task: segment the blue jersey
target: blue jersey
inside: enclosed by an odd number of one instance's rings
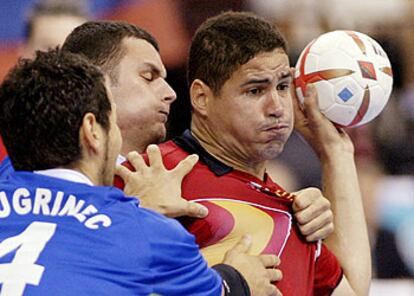
[[[6,156],[0,164],[0,179],[7,177],[9,175],[14,172],[14,168],[13,167],[10,159],[9,156]]]
[[[152,293],[162,295],[221,295],[221,277],[213,270],[208,268],[195,243],[194,238],[177,221],[167,218],[152,211],[140,208],[136,199],[125,197],[122,191],[112,187],[92,186],[27,172],[14,172],[0,181],[0,292],[1,296],[36,295],[148,295]]]

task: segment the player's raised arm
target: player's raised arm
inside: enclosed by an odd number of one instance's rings
[[[119,165],[117,167],[116,174],[122,178],[125,184],[124,191],[126,195],[139,197],[142,207],[149,208],[169,217],[189,216],[193,217],[202,218],[208,214],[207,208],[200,204],[187,201],[181,195],[181,183],[183,179],[191,170],[198,160],[197,155],[190,155],[179,163],[174,169],[170,170],[166,169],[162,161],[161,153],[156,145],[150,145],[147,149],[147,154],[149,158],[149,165],[147,165],[141,155],[136,152],[130,152],[127,157],[128,161],[131,163],[135,170],[134,172],[123,166]]]
[[[338,129],[321,114],[317,105],[317,94],[314,86],[308,84],[308,91],[302,111],[295,99],[295,126],[312,146],[318,155],[322,163],[323,177],[323,193],[331,202],[334,218],[335,230],[333,234],[326,239],[326,245],[337,257],[343,269],[344,278],[335,291],[333,295],[368,295],[371,273],[371,260],[367,229],[354,159],[354,150],[353,145],[348,135],[342,129]],[[321,194],[312,190],[310,194]]]

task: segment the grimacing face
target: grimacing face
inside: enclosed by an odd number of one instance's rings
[[[222,153],[228,154],[224,157],[247,163],[259,163],[274,158],[280,154],[293,129],[293,108],[290,87],[292,78],[290,71],[288,56],[282,49],[278,48],[270,52],[259,53],[245,64],[239,67],[223,85],[218,95],[213,97],[208,103],[207,122],[209,133],[220,146]]]
[[[176,100],[176,94],[166,81],[166,70],[156,49],[148,42],[142,39],[134,38],[125,38],[122,43],[123,49],[125,53],[121,59],[115,70],[117,77],[117,82],[112,82],[111,89],[112,93],[117,106],[117,121],[121,131],[123,141],[122,154],[125,155],[129,152],[135,150],[143,153],[148,145],[154,143],[158,143],[166,138],[166,124],[170,110],[170,105]]]

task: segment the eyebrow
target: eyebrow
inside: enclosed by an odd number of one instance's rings
[[[279,76],[279,78],[280,80],[290,78],[292,78],[292,75],[290,71],[289,72],[283,73]]]
[[[249,80],[241,85],[241,87],[244,87],[249,85],[260,84],[267,84],[271,83],[271,80],[267,78],[261,79],[256,79],[252,78],[254,79]],[[278,77],[279,80],[290,79],[292,78],[292,75],[290,71],[289,72],[281,73]]]
[[[156,75],[161,77],[165,79],[167,75],[165,71],[165,75],[162,75],[162,70],[154,64],[150,62],[145,62],[144,65],[145,67],[150,68],[150,70],[156,74]]]
[[[270,79],[266,78],[264,79],[253,79],[249,80],[241,85],[241,87],[244,87],[248,85],[257,84],[268,84],[270,83]]]

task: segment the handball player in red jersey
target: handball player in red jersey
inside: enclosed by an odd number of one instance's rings
[[[283,295],[367,295],[371,276],[370,253],[366,225],[353,155],[353,144],[345,132],[335,127],[318,111],[314,87],[309,85],[303,108],[299,106],[291,90],[292,78],[285,41],[277,29],[266,21],[254,15],[245,13],[227,12],[204,22],[197,31],[191,45],[188,69],[192,110],[191,130],[185,131],[183,135],[160,145],[164,163],[168,168],[172,168],[182,159],[192,153],[198,154],[200,159],[190,174],[186,176],[182,185],[183,195],[186,199],[204,204],[209,210],[209,215],[203,219],[187,219],[182,222],[196,237],[201,249],[210,265],[220,261],[231,245],[245,233],[252,233],[254,242],[251,252],[255,254],[276,254],[280,257],[283,279],[276,284]],[[316,188],[307,188],[293,194],[286,192],[266,174],[266,163],[280,154],[294,126],[313,147],[322,163],[324,194],[333,206],[335,230],[324,242],[308,242],[310,235],[324,219],[308,220],[314,206],[308,201],[320,198],[323,194]]]

